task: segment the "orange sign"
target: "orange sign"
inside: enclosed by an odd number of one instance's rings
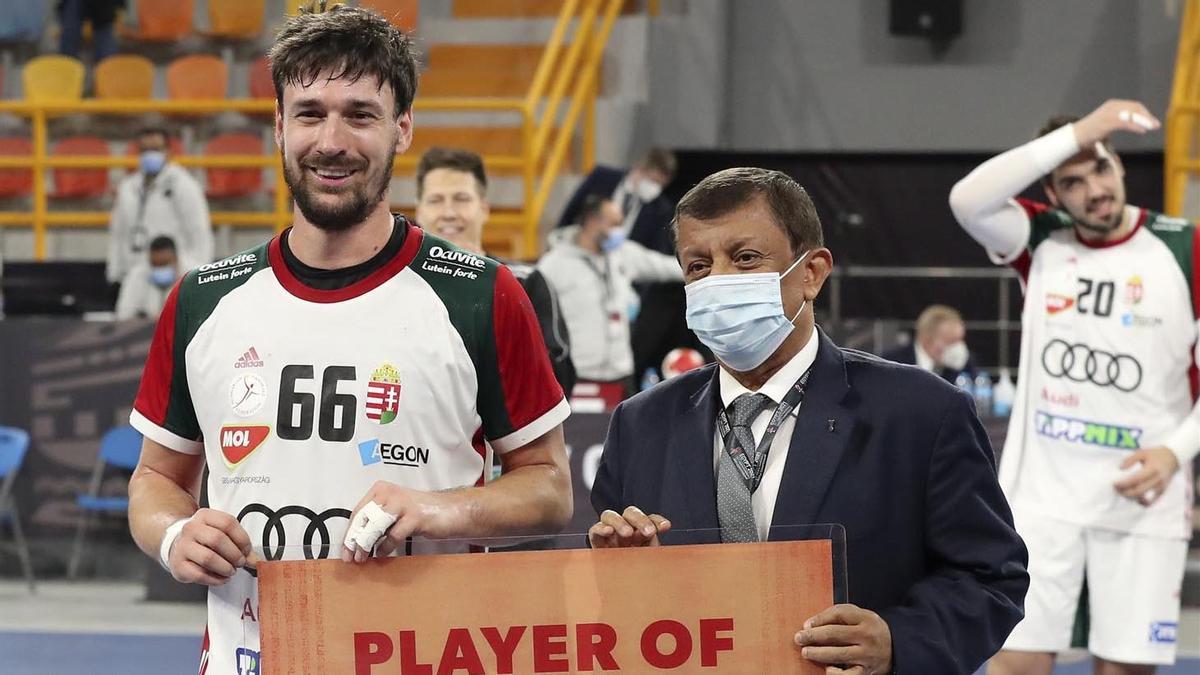
[[[263,675],[314,675],[328,673],[364,675],[434,675],[593,672],[649,673],[658,671],[755,674],[824,673],[824,669],[802,659],[792,640],[805,619],[833,604],[831,543],[816,541],[422,556],[374,560],[358,567],[338,560],[268,562],[258,566]]]

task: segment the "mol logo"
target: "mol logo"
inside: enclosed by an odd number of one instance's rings
[[[220,432],[219,440],[223,455],[229,468],[235,467],[247,458],[253,451],[257,449],[270,434],[270,426],[223,426]]]
[[[1127,427],[1094,422],[1054,415],[1038,411],[1035,422],[1037,433],[1042,436],[1095,446],[1125,450],[1137,450],[1143,430],[1139,428]]]
[[[358,444],[361,459],[364,466],[381,463],[395,466],[418,467],[427,465],[429,461],[429,449],[413,445],[385,443],[381,442],[377,439],[372,439]]]

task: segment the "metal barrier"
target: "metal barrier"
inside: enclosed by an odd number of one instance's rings
[[[995,371],[1016,366],[1009,351],[1010,334],[1018,333],[1022,327],[1018,316],[1015,321],[1010,315],[1014,282],[1019,282],[1019,275],[1009,267],[980,268],[943,267],[835,266],[829,281],[829,319],[837,326],[848,320],[861,319],[872,323],[872,352],[877,354],[889,347],[886,335],[895,333],[898,329],[911,327],[913,319],[886,319],[846,316],[843,300],[843,284],[850,279],[898,279],[995,280],[999,312],[995,320],[964,322],[967,330],[984,331],[997,331],[999,340],[998,363],[994,366],[979,364],[984,370]]]

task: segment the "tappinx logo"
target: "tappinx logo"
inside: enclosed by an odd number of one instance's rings
[[[1140,439],[1143,429],[1086,421],[1037,411],[1035,422],[1036,431],[1040,435],[1077,443],[1124,450],[1137,450],[1140,446]]]
[[[234,368],[255,368],[262,367],[264,364],[255,347],[252,347],[243,354],[234,364]]]

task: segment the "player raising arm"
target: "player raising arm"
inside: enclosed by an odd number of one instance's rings
[[[1000,481],[1013,508],[1017,528],[1029,547],[1031,583],[1023,619],[989,667],[989,674],[1050,674],[1054,655],[1068,647],[1085,573],[1091,610],[1090,646],[1100,673],[1146,673],[1174,661],[1180,589],[1191,522],[1191,461],[1200,449],[1200,407],[1197,403],[1196,361],[1200,356],[1200,239],[1193,223],[1127,204],[1123,166],[1108,137],[1115,132],[1150,133],[1159,129],[1159,121],[1138,101],[1110,100],[1082,119],[1054,117],[1034,140],[986,161],[953,187],[949,204],[959,222],[997,263],[1012,265],[1026,282],[1018,391],[1000,467]],[[1016,197],[1040,181],[1047,204]]]

